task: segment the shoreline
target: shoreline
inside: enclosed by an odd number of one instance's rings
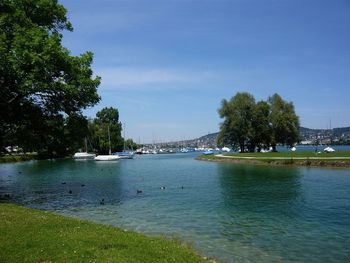
[[[238,156],[210,155],[206,156],[202,155],[195,158],[196,160],[223,163],[247,164],[252,165],[275,166],[290,166],[294,167],[296,166],[322,168],[339,168],[350,169],[350,158],[315,158],[311,157],[307,158],[296,157],[292,158],[282,157],[277,157],[273,158],[265,157],[260,158],[258,157],[250,157]]]
[[[28,161],[37,160],[39,159],[37,154],[10,154],[6,155],[0,156],[0,164],[11,163],[23,162]]]

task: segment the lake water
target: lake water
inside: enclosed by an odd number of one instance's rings
[[[225,262],[350,262],[350,170],[342,169],[273,167],[215,163],[194,160],[195,154],[183,154],[136,156],[134,160],[123,160],[116,162],[77,161],[71,160],[37,161],[0,165],[0,195],[10,194],[12,201],[31,207],[48,210],[153,235],[162,235],[177,238],[192,245],[198,252]],[[137,189],[142,189],[142,193],[137,195]],[[105,205],[99,204],[103,198]],[[159,188],[165,186],[164,191]]]

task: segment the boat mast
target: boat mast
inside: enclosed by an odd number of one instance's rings
[[[125,153],[126,144],[125,131],[125,123],[123,123],[123,128],[124,126],[123,131],[124,136],[123,134],[124,140],[123,139],[124,142],[123,150]]]
[[[108,126],[108,130],[109,144],[109,155],[111,155],[111,145],[110,132],[110,123]]]

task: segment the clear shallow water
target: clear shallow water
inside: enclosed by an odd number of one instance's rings
[[[174,154],[172,155],[158,155],[138,156],[133,160],[124,160],[117,162],[76,161],[72,160],[40,161],[0,165],[0,195],[10,193],[12,201],[31,207],[44,209],[108,224],[149,234],[171,236],[191,244],[203,254],[214,257],[223,262],[350,262],[350,170],[331,169],[270,167],[213,163],[193,160],[194,154]],[[137,194],[135,189],[143,189],[143,194]],[[105,205],[100,205],[101,198],[105,198]],[[159,186],[165,186],[166,190],[161,190]]]

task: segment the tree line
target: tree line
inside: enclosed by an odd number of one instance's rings
[[[116,152],[120,151],[124,149],[131,149],[135,150],[139,146],[131,139],[127,139],[122,137],[121,133],[123,129],[122,123],[119,120],[119,114],[118,109],[111,107],[105,107],[95,115],[97,117],[88,121],[88,132],[87,137],[89,138],[90,144],[94,151],[103,154],[108,154],[110,146],[112,152]]]
[[[272,95],[265,101],[263,100],[256,102],[254,96],[246,92],[239,92],[229,100],[223,99],[218,112],[223,121],[220,125],[220,130],[218,140],[218,145],[227,145],[239,148],[241,152],[249,151],[250,152],[259,151],[272,147],[275,152],[277,144],[286,145],[291,147],[299,141],[299,126],[300,128],[299,117],[296,115],[293,103],[283,100],[281,96],[277,94]]]

